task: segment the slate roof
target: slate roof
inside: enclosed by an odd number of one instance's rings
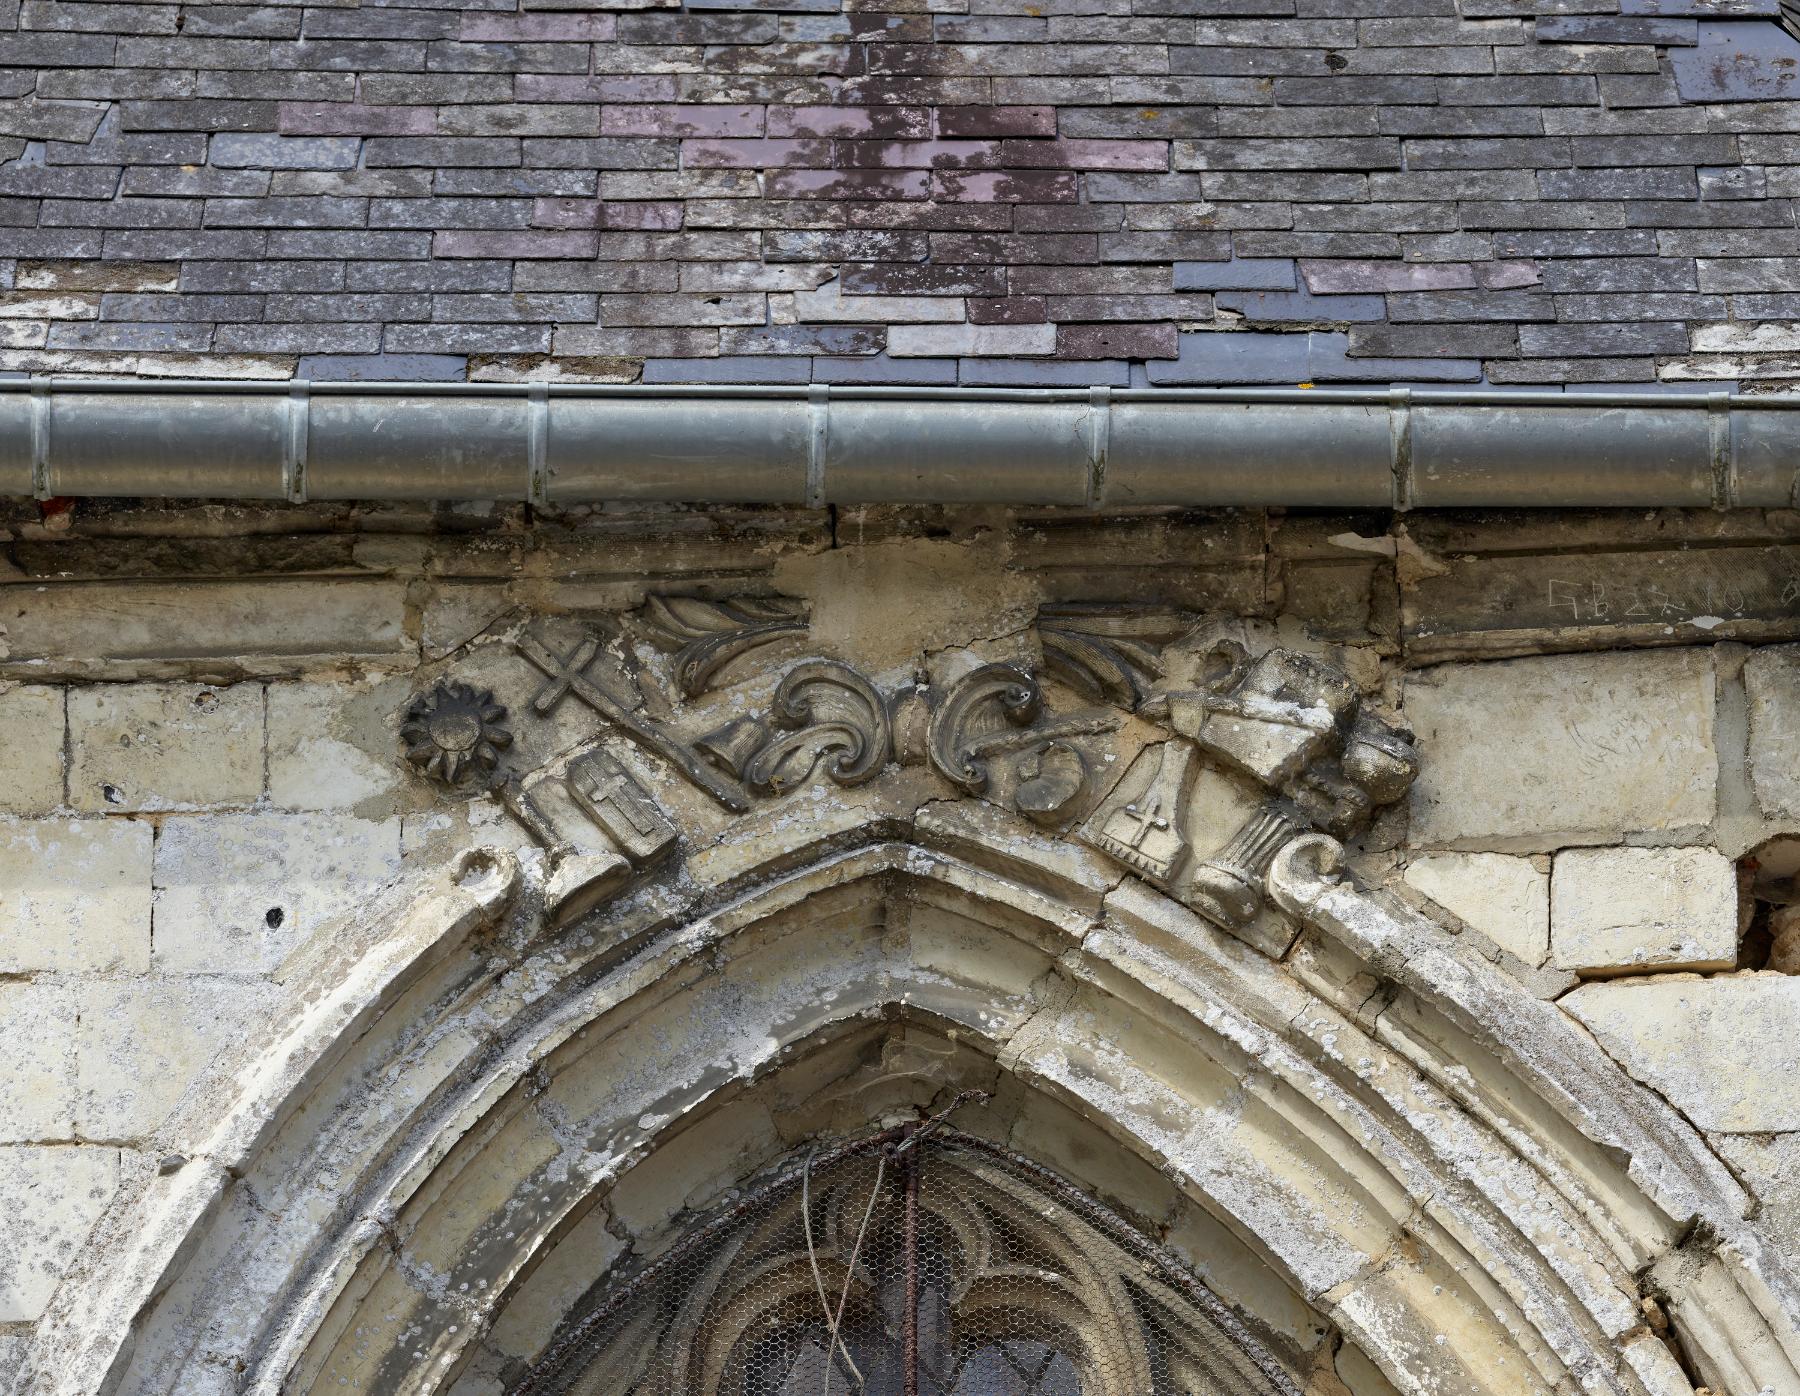
[[[1779,0],[685,0],[486,0],[246,5],[0,1],[0,371],[447,379],[992,384],[1424,383],[1771,385],[1800,376],[1800,44],[1779,26]]]

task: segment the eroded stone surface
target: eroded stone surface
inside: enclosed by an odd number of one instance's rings
[[[277,683],[269,685],[267,714],[269,798],[278,807],[291,810],[351,810],[391,795],[400,785],[402,776],[394,756],[391,717],[398,698],[385,686],[342,683]]]
[[[1413,859],[1405,871],[1405,881],[1532,967],[1542,964],[1550,948],[1549,875],[1528,858],[1496,854],[1443,853]]]
[[[0,1056],[0,1143],[67,1140],[72,1137],[75,1091],[75,1000],[68,988],[51,982],[0,981],[0,1042],[7,1044]]]
[[[1548,850],[1567,843],[1607,843],[1635,833],[1669,835],[1706,829],[1715,814],[1718,765],[1713,736],[1714,688],[1710,654],[1703,649],[1661,653],[1625,653],[1535,658],[1483,665],[1444,665],[1408,679],[1404,709],[1419,738],[1423,771],[1412,792],[1413,839],[1422,846],[1513,851]]]
[[[256,981],[193,977],[148,977],[126,982],[102,981],[86,984],[79,1004],[77,1129],[83,1137],[114,1140],[147,1138],[156,1130],[183,1092],[277,1000],[271,988]]]
[[[1750,656],[1743,671],[1750,704],[1750,769],[1756,795],[1764,813],[1771,819],[1800,819],[1800,646],[1763,649]]]
[[[1739,927],[1737,877],[1733,862],[1709,848],[1617,848],[1568,850],[1556,856],[1551,880],[1552,962],[1558,968],[1587,972],[1613,972],[1633,968],[1728,969],[1736,965]]]
[[[262,685],[245,683],[223,688],[189,684],[126,684],[83,687],[72,692],[69,704],[71,762],[69,803],[77,810],[100,812],[179,810],[253,804],[263,792],[264,717]]]
[[[235,814],[173,818],[164,823],[157,844],[155,862],[155,962],[166,973],[246,975],[271,972],[288,952],[335,918],[351,912],[370,891],[399,871],[399,819],[376,822],[338,815]]]
[[[42,815],[59,808],[63,798],[64,732],[64,689],[36,684],[0,688],[0,731],[6,735],[0,742],[0,815]]]
[[[1800,1068],[1800,978],[1764,973],[1699,978],[1685,975],[1583,985],[1559,1002],[1590,1029],[1631,1074],[1660,1092],[1700,1128],[1731,1133],[1770,1133],[1800,1129],[1800,1093],[1792,1088]]]
[[[112,1197],[120,1179],[118,1148],[67,1146],[0,1146],[0,1193],[9,1203],[0,1213],[0,1322],[36,1320],[78,1245]]]
[[[150,956],[152,827],[137,820],[64,819],[0,820],[0,973],[46,970],[146,970]]]

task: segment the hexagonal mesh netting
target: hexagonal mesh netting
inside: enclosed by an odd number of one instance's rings
[[[511,1396],[1084,1396],[1299,1396],[1293,1380],[1233,1314],[1173,1257],[1111,1211],[1045,1168],[994,1144],[949,1130],[906,1127],[817,1152],[769,1176],[683,1232],[660,1252],[601,1280],[558,1342]]]

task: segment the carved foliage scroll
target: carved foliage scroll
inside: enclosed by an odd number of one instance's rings
[[[672,595],[654,595],[647,598],[639,619],[656,642],[674,653],[677,686],[684,696],[693,697],[706,691],[723,668],[737,658],[790,635],[805,634],[808,622],[806,602],[790,597],[746,597],[718,600]]]
[[[710,761],[757,793],[783,794],[809,777],[822,761],[825,776],[841,786],[855,786],[870,780],[886,765],[892,750],[892,725],[886,698],[866,679],[845,664],[823,659],[804,662],[787,673],[778,685],[768,716],[736,719],[699,739],[697,747]]]

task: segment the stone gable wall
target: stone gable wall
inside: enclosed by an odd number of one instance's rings
[[[1356,845],[1356,875],[1478,945],[1534,996],[1559,1002],[1627,1069],[1692,1121],[1762,1202],[1770,1231],[1799,1254],[1800,925],[1783,945],[1800,853],[1800,532],[1792,515],[1568,516],[1551,528],[1520,516],[1415,516],[1403,526],[1367,516],[1153,515],[1102,521],[1048,512],[847,511],[835,520],[773,510],[714,515],[701,539],[677,515],[551,520],[526,533],[506,511],[442,517],[315,507],[280,512],[92,510],[54,528],[14,519],[0,664],[0,1315],[0,1392],[64,1270],[117,1189],[137,1185],[190,1146],[164,1131],[172,1107],[234,1037],[281,1003],[277,972],[400,874],[479,841],[538,852],[495,796],[450,799],[405,762],[398,730],[408,702],[442,672],[476,677],[521,714],[544,678],[495,641],[529,619],[616,616],[657,591],[795,595],[812,601],[815,645],[875,672],[1026,654],[1020,630],[1041,603],[1137,599],[1209,615],[1256,646],[1279,642],[1325,659],[1416,732],[1421,772],[1407,803]],[[579,739],[595,720],[572,706],[537,726],[521,722],[510,759],[529,767]],[[767,700],[754,665],[725,673],[748,704]]]
[[[1800,373],[1799,44],[1779,26],[1776,1],[1257,0],[719,0],[440,5],[10,2],[0,14],[0,371],[255,377],[693,382],[1140,385],[1387,383],[1566,386],[1779,384]]]

